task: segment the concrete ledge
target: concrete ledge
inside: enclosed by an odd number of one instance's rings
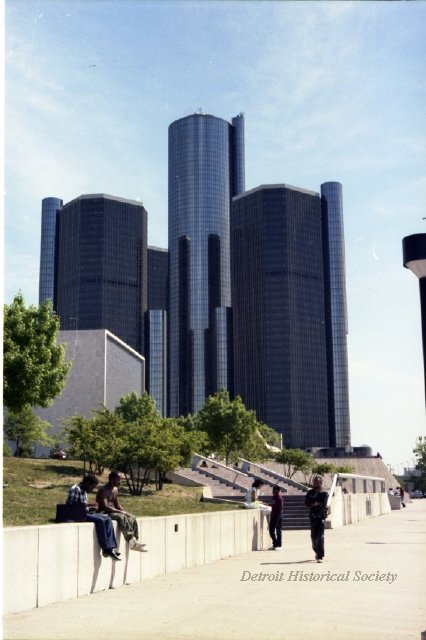
[[[383,492],[379,493],[366,493],[342,494],[341,487],[336,487],[334,496],[331,501],[331,505],[330,514],[327,519],[326,524],[326,528],[335,528],[355,523],[370,517],[382,515],[390,512],[391,508],[388,494]]]
[[[266,547],[269,541],[266,519],[259,510],[240,509],[232,511],[138,519],[141,541],[148,545],[149,553],[132,552],[114,523],[122,561],[116,562],[102,556],[97,540],[94,524],[90,523],[59,524],[30,527],[12,527],[3,529],[4,551],[4,595],[3,610],[5,614],[23,611],[113,588],[211,562]]]

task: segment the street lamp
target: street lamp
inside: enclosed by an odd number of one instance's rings
[[[423,351],[424,371],[425,393],[426,400],[426,234],[422,234],[416,234],[403,238],[403,262],[404,266],[412,271],[419,279],[421,310],[422,333]]]

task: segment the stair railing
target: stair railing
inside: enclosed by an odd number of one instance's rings
[[[302,491],[307,492],[309,488],[303,484],[289,478],[271,469],[262,466],[256,463],[253,463],[247,460],[242,458],[237,459],[243,463],[243,469],[250,470],[251,467],[257,467],[263,474],[272,476],[274,478],[281,481],[285,484],[288,484]]]

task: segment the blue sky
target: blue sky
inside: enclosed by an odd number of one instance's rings
[[[167,247],[167,127],[172,121],[199,110],[227,119],[244,111],[246,120],[246,188],[282,182],[318,191],[322,182],[335,180],[343,183],[349,328],[350,409],[353,445],[369,444],[397,469],[408,463],[416,436],[426,431],[418,281],[402,265],[402,237],[426,231],[426,91],[426,2],[322,2],[131,0],[5,0],[6,139],[5,144],[5,302],[21,289],[28,303],[38,302],[38,284],[41,198],[55,195],[66,202],[84,193],[104,193],[141,200],[149,212],[149,244]]]

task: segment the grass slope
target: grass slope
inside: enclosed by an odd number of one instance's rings
[[[56,510],[56,504],[65,502],[68,488],[73,484],[81,480],[83,473],[83,463],[79,461],[61,461],[46,459],[30,459],[4,458],[3,479],[7,484],[3,491],[3,527],[48,524],[54,521]],[[201,488],[166,484],[161,492],[155,491],[152,484],[140,497],[130,495],[124,481],[120,493],[120,501],[125,509],[137,516],[158,516],[235,509],[236,505],[215,504],[201,502]],[[101,483],[107,481],[108,469],[100,479]]]

